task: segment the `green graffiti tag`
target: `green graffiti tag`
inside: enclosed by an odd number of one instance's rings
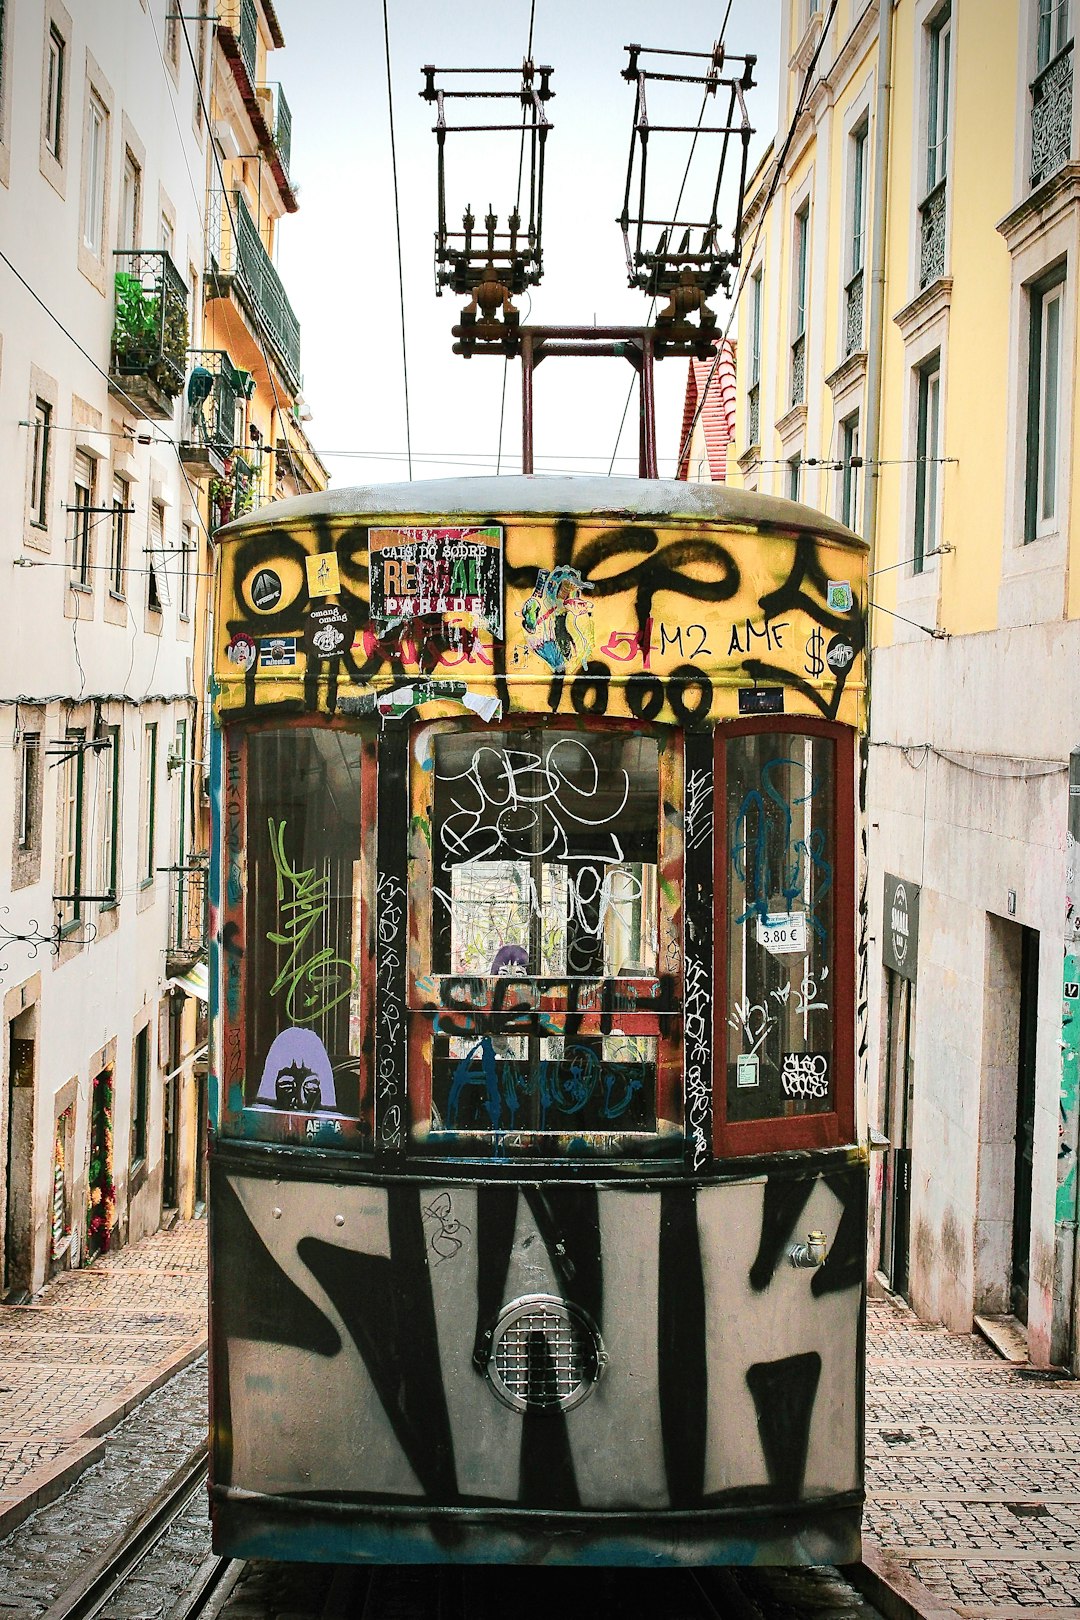
[[[269,931],[266,937],[271,944],[288,949],[288,954],[269,991],[272,997],[287,988],[285,1008],[293,1023],[311,1023],[351,996],[358,984],[358,970],[353,963],[336,955],[330,944],[305,958],[305,944],[328,915],[330,904],[330,877],[317,875],[314,867],[299,872],[291,865],[284,848],[286,823],[269,818],[270,846],[275,869],[280,932]]]

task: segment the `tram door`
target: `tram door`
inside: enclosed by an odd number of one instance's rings
[[[887,1004],[885,1083],[883,1125],[890,1144],[886,1158],[881,1219],[880,1268],[894,1292],[907,1296],[909,1285],[909,1249],[911,1182],[911,1126],[913,1075],[912,1047],[914,984],[898,973],[886,968]]]

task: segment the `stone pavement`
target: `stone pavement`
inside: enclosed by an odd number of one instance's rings
[[[864,1559],[869,1571],[883,1578],[898,1601],[890,1607],[872,1579],[865,1589],[886,1614],[1015,1620],[1020,1617],[1080,1615],[1080,1381],[1006,1362],[984,1340],[923,1323],[905,1307],[889,1298],[871,1299],[868,1305],[866,1447],[867,1504],[864,1523]]]
[[[181,1222],[74,1272],[62,1273],[27,1305],[0,1305],[0,1538],[39,1506],[60,1494],[84,1469],[101,1459],[104,1436],[155,1388],[202,1353],[206,1344],[206,1227],[201,1221]]]

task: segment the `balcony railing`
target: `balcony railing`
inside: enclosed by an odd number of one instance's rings
[[[845,290],[845,358],[863,349],[864,312],[864,277],[861,267],[850,279]]]
[[[946,218],[946,179],[942,178],[929,192],[920,206],[920,289],[927,287],[933,281],[945,275]]]
[[[274,82],[259,87],[257,93],[260,103],[264,104],[264,118],[278,152],[285,175],[289,175],[291,152],[292,114],[280,83]]]
[[[792,342],[791,355],[791,403],[793,407],[805,403],[806,393],[805,366],[805,334],[801,334]]]
[[[126,393],[138,399],[156,419],[171,419],[173,401],[182,389],[187,363],[188,329],[188,289],[166,250],[135,249],[115,251],[115,302],[110,376]]]
[[[223,475],[213,479],[210,486],[210,496],[214,511],[215,526],[221,526],[264,503],[265,497],[262,488],[262,459],[250,462],[240,455],[230,456],[226,462]]]
[[[211,447],[223,453],[230,453],[234,442],[236,405],[243,391],[241,377],[225,350],[189,350],[189,371],[182,437],[183,442],[196,446]]]
[[[300,330],[298,321],[241,193],[229,193],[229,207],[222,192],[212,194],[208,233],[208,274],[211,279],[210,296],[221,296],[222,281],[236,288],[254,321],[273,348],[288,383],[295,391],[300,385]]]
[[[1031,85],[1031,186],[1035,187],[1068,162],[1071,154],[1073,89],[1073,41],[1069,42],[1036,76]]]
[[[229,30],[238,42],[240,55],[252,86],[256,85],[257,75],[258,20],[255,0],[219,0],[217,8],[217,20],[220,26]]]
[[[207,871],[205,862],[190,856],[187,865],[169,868],[169,911],[166,955],[169,972],[184,971],[207,952]]]

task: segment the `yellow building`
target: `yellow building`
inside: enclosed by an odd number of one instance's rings
[[[1080,1035],[1073,854],[1080,823],[1080,753],[1073,762],[1080,647],[1080,579],[1069,521],[1075,476],[1076,276],[1080,247],[1080,204],[1070,0],[897,0],[881,21],[878,0],[783,0],[777,134],[751,182],[739,322],[740,373],[734,454],[746,486],[793,496],[846,521],[871,541],[871,737],[865,786],[870,825],[864,917],[872,967],[864,1001],[869,1127],[890,1141],[875,1161],[870,1264],[923,1315],[960,1330],[995,1316],[1026,1338],[1033,1362],[1078,1362],[1076,1255],[1077,1053]]]

